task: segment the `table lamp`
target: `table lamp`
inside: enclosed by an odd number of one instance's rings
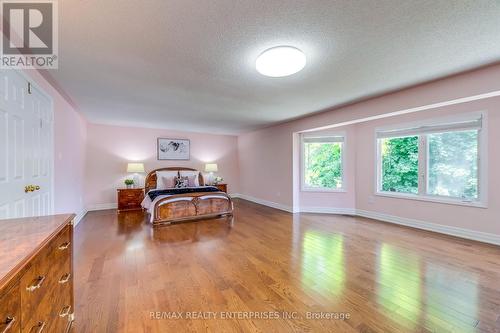
[[[145,172],[144,165],[143,163],[128,163],[127,166],[127,172],[129,173],[133,173],[134,175],[134,185],[135,187],[139,187],[140,186],[139,181],[139,173],[143,173]]]
[[[209,180],[208,184],[211,185],[213,184],[213,178],[214,172],[217,172],[218,170],[218,165],[215,163],[208,163],[206,164],[205,165],[205,172],[208,172],[209,174]]]

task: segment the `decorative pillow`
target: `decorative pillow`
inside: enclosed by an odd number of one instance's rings
[[[175,188],[176,182],[176,176],[172,176],[170,177],[162,177],[161,176],[160,181],[157,181],[157,185],[159,185],[160,182],[162,186],[157,186],[158,189],[166,189]]]
[[[181,170],[180,172],[180,176],[185,177],[185,176],[189,177],[190,182],[189,186],[192,187],[196,187],[200,186],[199,181],[199,171],[191,171]],[[191,178],[192,177],[194,178]]]
[[[199,180],[198,175],[189,175],[191,176],[186,176],[188,179],[188,186],[191,187],[198,187],[199,185]]]
[[[156,189],[159,190],[176,187],[175,186],[175,177],[178,177],[179,175],[178,171],[158,171],[156,172],[157,180],[157,185]]]
[[[175,188],[185,188],[189,186],[189,181],[187,176],[183,176],[179,177],[176,177],[175,180]]]

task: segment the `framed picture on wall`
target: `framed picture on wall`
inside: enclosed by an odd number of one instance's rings
[[[158,160],[190,160],[190,139],[178,139],[162,138],[158,138],[157,143],[157,156]]]

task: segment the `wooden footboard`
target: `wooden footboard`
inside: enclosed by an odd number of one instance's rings
[[[225,192],[199,192],[195,193],[173,195],[160,200],[156,204],[153,211],[153,225],[169,224],[175,222],[215,217],[225,215],[233,215],[233,204],[231,199]]]

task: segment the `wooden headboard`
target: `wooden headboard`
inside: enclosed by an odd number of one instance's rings
[[[149,172],[145,180],[145,193],[148,193],[148,191],[157,187],[157,179],[156,172],[159,171],[178,171],[176,172],[183,171],[198,171],[198,170],[190,168],[184,167],[166,167],[164,168],[156,169]],[[199,172],[199,182],[200,186],[204,186],[204,179],[202,173],[203,172]]]

